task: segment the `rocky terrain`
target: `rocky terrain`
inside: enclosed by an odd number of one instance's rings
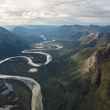
[[[109,92],[110,92],[109,86],[110,82],[109,76],[110,74],[110,69],[109,71],[110,65],[110,53],[109,38],[110,36],[107,32],[107,34],[99,34],[99,39],[97,39],[97,43],[93,52],[93,54],[89,55],[87,58],[83,59],[83,62],[81,68],[81,72],[83,78],[85,80],[89,82],[88,87],[88,91],[86,91],[86,94],[82,94],[81,104],[79,108],[79,110],[109,110],[110,100]],[[107,44],[102,46],[102,44],[100,44],[104,42]],[[82,85],[84,86],[87,84]],[[86,73],[84,74],[82,74],[82,73]],[[101,45],[100,47],[99,44]],[[103,38],[103,42],[102,40]],[[88,52],[87,50],[86,52]],[[85,89],[87,89],[86,87]]]

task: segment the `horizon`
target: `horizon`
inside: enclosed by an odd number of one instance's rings
[[[101,27],[106,26],[110,26],[110,24],[106,25],[106,24],[101,25],[103,24],[58,24],[60,25],[54,24],[39,25],[35,24],[37,25],[30,24],[32,25],[28,24],[22,25],[24,24],[19,25],[15,25],[11,24],[13,25],[0,25],[0,27],[8,26],[6,27],[11,26],[57,26],[55,27],[60,26],[103,26]]]

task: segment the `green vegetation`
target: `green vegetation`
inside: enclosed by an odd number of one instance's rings
[[[99,98],[98,104],[98,107],[101,107],[97,109],[99,110],[109,110],[110,106],[110,92],[109,94],[110,88],[110,59],[106,59],[106,61],[105,59],[101,65],[101,73],[102,71],[101,75],[102,73],[101,80],[101,84],[97,92],[97,96],[98,95],[97,97]],[[103,108],[104,106],[104,109]]]
[[[47,110],[74,110],[79,106],[81,93],[81,82],[82,84],[81,75],[79,70],[79,66],[77,62],[72,57],[74,52],[75,52],[73,47],[71,45],[71,48],[67,48],[66,50],[66,47],[60,51],[56,52],[52,54],[53,58],[53,62],[49,64],[45,70],[48,70],[45,72],[46,75],[46,72],[48,73],[48,84],[45,88],[44,95],[45,98],[46,96],[45,104],[47,108]],[[64,46],[66,46],[65,44]]]
[[[92,68],[90,72],[91,73],[86,73],[87,75],[91,74],[88,78],[87,76],[85,80],[88,80],[89,82],[88,88],[88,92],[84,95],[82,95],[81,104],[79,105],[79,109],[77,110],[109,110],[110,106],[110,92],[109,94],[110,88],[110,63],[109,52],[109,48],[103,47],[98,47],[97,50],[98,56],[97,56],[99,61],[100,60],[98,64],[97,65],[98,65],[100,69],[99,73],[100,71],[100,77],[98,78],[100,78],[101,82],[100,80],[98,87],[95,82],[99,79],[97,79],[96,80],[97,73],[98,75],[97,71],[99,70],[95,71]],[[96,67],[97,70],[97,66]]]
[[[75,62],[80,62],[78,63],[82,62],[89,57],[94,53],[96,49],[94,48],[83,48],[79,50],[76,54],[71,57],[75,60],[77,61]]]

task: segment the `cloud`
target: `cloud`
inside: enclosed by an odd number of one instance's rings
[[[10,24],[14,25],[23,24],[80,24],[110,24],[110,1],[108,0],[0,0],[0,24],[3,25],[3,24],[6,25]]]

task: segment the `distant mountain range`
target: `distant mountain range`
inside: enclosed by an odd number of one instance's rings
[[[30,37],[34,39],[39,38],[40,35],[42,34],[46,36],[48,40],[49,39],[62,40],[72,40],[76,41],[77,40],[81,37],[88,35],[89,33],[104,32],[110,32],[110,26],[99,26],[91,25],[87,26],[79,25],[66,25],[62,26],[19,26],[13,27],[12,31],[17,34],[28,36],[32,36]]]
[[[92,25],[88,26],[76,25],[65,25],[63,26],[8,26],[7,29],[2,27],[0,27],[0,56],[11,55],[19,53],[22,49],[27,48],[33,44],[33,43],[40,42],[44,40],[58,40],[75,41],[79,41],[79,39],[87,38],[85,37],[92,33],[100,33],[101,36],[101,33],[109,33],[110,31],[110,26],[98,26]],[[91,40],[94,39],[93,37]]]

